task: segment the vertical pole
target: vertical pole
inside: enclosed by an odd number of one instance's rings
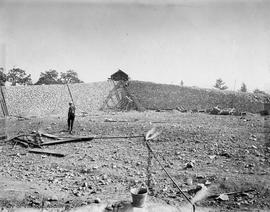
[[[72,95],[72,94],[68,85],[68,83],[66,83],[69,93],[70,96],[74,106],[75,106],[74,101]]]
[[[233,97],[231,105],[232,109],[234,106],[234,102],[236,95],[237,94],[233,93]],[[233,90],[235,93],[236,80],[234,82],[234,90]]]
[[[149,148],[148,149],[148,154],[147,169],[147,186],[149,190],[149,192],[151,192],[153,194],[152,177],[152,172],[151,174],[152,168],[152,159],[153,157],[151,152]]]

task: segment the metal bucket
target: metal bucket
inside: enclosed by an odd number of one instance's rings
[[[141,208],[145,206],[146,198],[147,200],[147,195],[148,191],[147,188],[133,188],[129,191],[131,192],[132,200],[132,204],[134,207],[138,207]]]

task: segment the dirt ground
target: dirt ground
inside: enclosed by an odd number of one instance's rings
[[[103,139],[100,137],[113,136],[125,136],[142,135],[155,126],[161,133],[156,140],[151,141],[151,145],[168,171],[185,193],[191,197],[195,195],[198,183],[205,184],[208,188],[207,196],[229,192],[248,191],[230,195],[228,200],[223,200],[216,198],[204,198],[195,205],[215,208],[229,211],[259,209],[270,210],[270,141],[270,117],[250,114],[244,117],[236,116],[218,116],[199,113],[181,113],[177,111],[158,112],[148,111],[149,112],[104,113],[88,114],[76,117],[73,136],[97,136],[92,141],[62,144],[45,147],[66,154],[66,156],[61,158],[52,156],[28,153],[26,148],[14,144],[10,142],[0,142],[0,207],[62,207],[69,208],[89,204],[99,199],[103,202],[109,203],[121,200],[130,200],[130,188],[135,185],[147,181],[148,152],[142,138],[133,138]],[[40,130],[60,136],[69,136],[66,130],[66,117],[49,116],[47,117],[31,117],[24,119],[10,118],[8,122],[8,132],[10,136],[19,133],[29,133],[35,130]],[[147,201],[180,206],[187,203],[184,198],[163,171],[155,160],[151,166],[152,193]],[[192,167],[186,169],[186,164],[190,162]]]

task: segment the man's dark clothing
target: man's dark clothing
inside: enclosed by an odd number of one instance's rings
[[[71,105],[69,108],[68,115],[68,128],[69,132],[72,132],[73,128],[73,125],[75,117],[75,107]]]

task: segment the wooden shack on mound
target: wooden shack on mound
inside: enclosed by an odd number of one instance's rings
[[[113,88],[105,100],[101,108],[101,110],[108,110],[125,111],[134,110],[141,111],[145,110],[136,98],[130,92],[128,86],[129,88],[129,78],[128,74],[127,74],[121,70],[118,70],[118,71],[111,75],[109,79],[108,78],[108,82],[113,84]]]
[[[109,80],[111,80],[117,82],[122,81],[127,82],[129,79],[129,77],[126,73],[119,69],[119,70],[110,76]]]

